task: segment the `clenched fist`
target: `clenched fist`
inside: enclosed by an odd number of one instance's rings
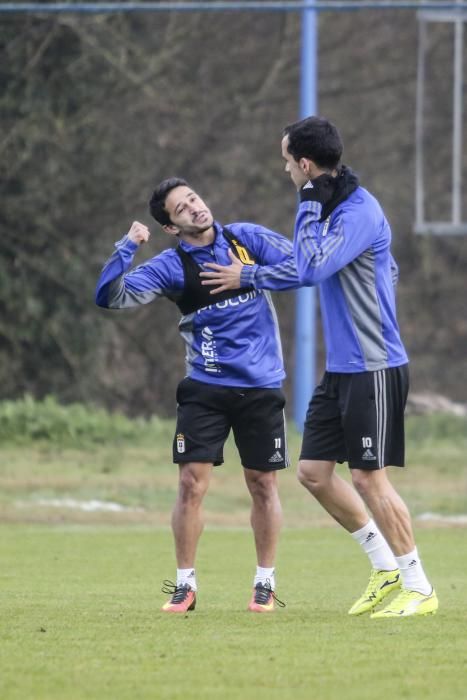
[[[150,232],[148,228],[143,224],[137,221],[134,221],[128,233],[128,238],[134,243],[139,245],[148,241],[150,236]]]

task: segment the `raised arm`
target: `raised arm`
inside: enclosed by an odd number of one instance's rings
[[[120,241],[115,244],[115,251],[105,264],[99,277],[96,288],[95,299],[97,305],[106,308],[128,308],[148,303],[158,297],[165,296],[173,291],[174,284],[171,271],[163,255],[153,258],[129,272],[134,256],[140,245],[148,240],[150,235],[149,231],[145,225],[134,221],[129,231]]]

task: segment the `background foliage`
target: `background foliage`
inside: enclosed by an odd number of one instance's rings
[[[200,191],[220,221],[254,220],[291,236],[296,197],[281,164],[279,144],[282,127],[298,115],[300,18],[294,13],[172,13],[149,14],[0,16],[0,110],[2,115],[0,152],[0,398],[10,399],[29,394],[39,399],[54,393],[63,402],[85,401],[135,414],[174,414],[174,389],[184,370],[182,344],[177,334],[177,309],[165,301],[126,313],[100,311],[93,304],[93,292],[99,268],[134,219],[142,220],[155,230],[151,242],[137,260],[160,252],[169,243],[148,218],[147,201],[155,182],[174,173],[185,177]],[[413,388],[434,390],[464,402],[467,376],[466,238],[418,238],[411,232],[414,215],[414,126],[417,26],[414,12],[369,11],[352,13],[324,13],[319,15],[319,111],[340,126],[346,146],[345,159],[360,175],[363,183],[380,198],[394,229],[394,251],[402,269],[399,291],[400,322],[412,361]],[[452,30],[448,24],[430,27],[427,163],[429,213],[433,219],[445,219],[449,209]],[[289,376],[293,375],[293,293],[277,296]]]

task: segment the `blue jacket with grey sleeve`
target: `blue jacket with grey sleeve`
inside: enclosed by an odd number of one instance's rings
[[[228,230],[249,253],[253,264],[243,265],[241,277],[242,289],[221,301],[212,294],[212,302],[201,308],[183,315],[179,323],[179,329],[185,343],[187,375],[199,381],[227,386],[269,388],[279,387],[285,375],[276,313],[268,290],[282,290],[299,287],[299,281],[294,261],[292,244],[288,239],[261,226],[248,223],[236,223],[228,225]],[[100,306],[113,309],[134,307],[164,297],[176,302],[183,294],[185,279],[182,257],[175,249],[169,249],[130,270],[137,247],[126,235],[116,246],[116,250],[106,263],[99,278],[96,291],[96,303]],[[201,247],[193,246],[182,240],[179,245],[201,269],[207,261],[225,265],[231,264],[228,253],[230,244],[223,234],[221,226],[215,221],[215,239],[211,245]]]
[[[331,372],[353,373],[365,371],[374,371],[405,364],[409,361],[401,339],[396,315],[395,286],[397,279],[397,266],[390,252],[391,232],[388,222],[377,200],[366,190],[358,185],[358,178],[344,165],[338,175],[337,203],[323,206],[320,201],[301,201],[297,215],[294,239],[294,253],[300,281],[305,285],[319,285],[320,303],[326,349],[326,369]]]

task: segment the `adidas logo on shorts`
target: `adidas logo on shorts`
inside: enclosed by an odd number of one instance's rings
[[[376,456],[372,453],[370,449],[366,449],[362,456],[362,459],[365,460],[369,461],[377,459],[376,458]]]
[[[280,452],[278,451],[277,451],[269,458],[268,462],[271,463],[277,463],[283,461],[283,458]]]

